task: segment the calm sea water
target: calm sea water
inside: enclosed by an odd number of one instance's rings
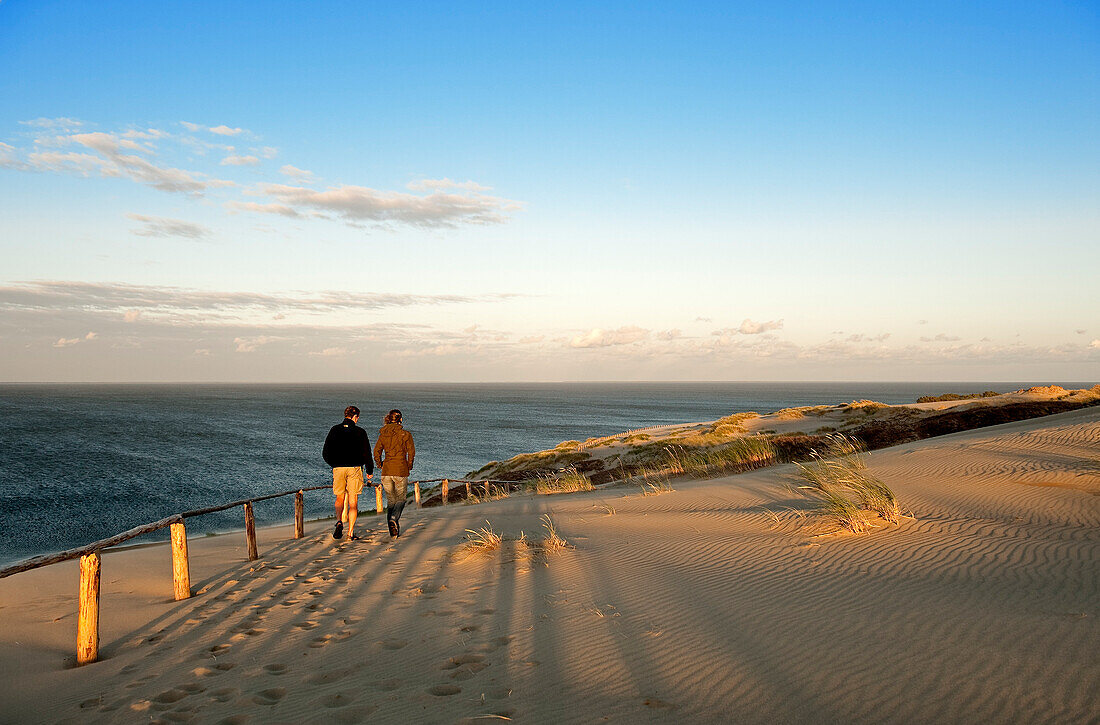
[[[328,484],[332,478],[319,453],[325,435],[349,403],[359,406],[372,444],[386,410],[400,408],[417,444],[415,478],[459,477],[487,462],[553,446],[564,440],[601,436],[643,426],[709,420],[740,411],[771,412],[788,406],[843,403],[864,397],[888,403],[912,402],[920,395],[991,390],[1003,392],[1024,387],[1026,383],[597,383],[565,384],[252,385],[0,385],[0,562],[81,545],[178,512],[303,486]],[[242,528],[240,509],[188,520],[190,534]],[[255,504],[259,524],[290,521],[292,498]],[[325,516],[331,512],[331,494],[316,491],[306,496],[307,516]]]

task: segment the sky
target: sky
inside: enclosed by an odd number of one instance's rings
[[[836,3],[73,2],[0,1],[0,382],[322,382],[660,380],[1100,381],[1100,2]]]

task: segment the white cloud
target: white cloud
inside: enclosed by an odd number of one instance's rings
[[[472,191],[452,193],[437,190],[422,196],[400,192],[381,191],[366,187],[348,185],[317,191],[302,187],[277,184],[262,184],[257,193],[271,197],[284,206],[296,209],[308,208],[352,222],[365,221],[380,223],[394,222],[426,227],[453,227],[459,224],[495,224],[505,222],[509,213],[522,208],[521,203]]]
[[[1095,339],[1090,342],[1089,347],[1092,349],[1100,349],[1100,339]]]
[[[756,322],[750,319],[746,318],[737,330],[742,334],[751,335],[763,333],[772,330],[782,329],[784,322],[782,319],[763,322]]]
[[[764,322],[757,322],[747,318],[736,328],[724,328],[720,330],[713,331],[711,334],[718,337],[727,338],[733,335],[755,335],[764,333],[773,330],[783,329],[784,320],[772,320]]]
[[[274,336],[262,335],[253,337],[236,337],[233,342],[236,346],[236,352],[245,353],[255,352],[260,347],[267,344],[281,340],[282,338]]]
[[[519,341],[520,344],[533,344],[542,342],[545,338],[545,335],[534,335],[522,337]]]
[[[314,173],[310,171],[298,168],[288,164],[283,166],[279,169],[280,173],[301,183],[308,183],[314,181]]]
[[[210,236],[211,231],[205,226],[195,223],[182,220],[129,213],[125,217],[144,224],[140,228],[131,230],[132,234],[148,237],[179,237],[193,239],[202,239]]]
[[[85,335],[84,339],[88,341],[94,340],[99,336],[95,331],[90,331]]]
[[[56,281],[39,281],[0,287],[0,313],[29,312],[58,312],[106,315],[115,319],[121,314],[127,322],[152,318],[189,321],[203,319],[212,323],[253,315],[268,319],[275,313],[296,313],[300,315],[315,315],[341,311],[365,311],[419,306],[500,300],[513,295],[460,296],[456,295],[422,295],[387,293],[351,293],[344,291],[328,291],[305,295],[274,295],[246,292],[218,292],[179,288],[121,284]]]
[[[61,132],[70,132],[81,128],[84,124],[81,120],[64,117],[59,118],[39,118],[31,120],[19,121],[20,124],[38,128],[60,131]]]
[[[77,344],[80,342],[80,338],[60,338],[52,345],[55,347],[60,348],[72,346]]]
[[[212,133],[223,136],[235,136],[241,134],[245,130],[241,128],[231,128],[225,125],[221,125],[207,129]]]
[[[232,182],[213,179],[204,179],[191,172],[169,167],[161,167],[142,157],[122,153],[119,149],[134,142],[121,140],[114,135],[102,132],[96,132],[85,134],[75,134],[69,139],[99,153],[109,162],[108,170],[112,173],[104,175],[125,175],[138,182],[143,183],[163,191],[194,194],[200,194],[209,187],[230,186]]]
[[[569,341],[568,346],[574,348],[595,348],[622,345],[633,343],[646,339],[649,335],[649,330],[634,326],[627,326],[612,330],[605,330],[601,328],[595,328],[586,333],[574,337]]]
[[[203,127],[199,124],[193,123],[185,121],[181,121],[180,124],[184,126],[188,131],[195,132],[199,131]]]
[[[261,148],[259,152],[262,157],[266,159],[273,159],[277,156],[279,151],[277,147],[266,146]]]
[[[682,331],[679,329],[671,329],[656,333],[656,338],[665,341],[670,341],[682,338]]]
[[[1076,329],[1075,332],[1079,335],[1083,335],[1087,333],[1087,329]]]
[[[341,357],[346,356],[350,353],[346,348],[340,347],[329,347],[317,352],[310,352],[310,356],[327,357]]]
[[[934,337],[923,336],[919,338],[921,342],[955,342],[960,340],[962,338],[955,336],[949,336],[943,333],[939,333]]]
[[[258,157],[251,155],[242,156],[234,154],[232,154],[222,159],[219,165],[246,166],[258,165],[261,161]]]
[[[296,210],[286,205],[274,203],[242,202],[236,201],[225,202],[225,207],[232,212],[237,211],[247,211],[273,214],[296,218],[301,216]]]

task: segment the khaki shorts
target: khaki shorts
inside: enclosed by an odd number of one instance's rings
[[[405,501],[407,493],[408,480],[409,476],[381,476],[381,482],[386,494],[388,505],[392,506],[397,503]]]
[[[333,468],[333,491],[336,496],[344,495],[345,491],[358,495],[362,492],[364,485],[364,480],[361,466],[353,467],[339,467]]]

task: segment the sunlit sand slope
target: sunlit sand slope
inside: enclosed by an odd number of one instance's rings
[[[396,544],[378,530],[365,542],[335,544],[318,524],[303,542],[287,542],[284,531],[265,531],[260,564],[244,565],[237,536],[195,541],[193,576],[204,592],[184,603],[169,603],[168,553],[160,547],[109,555],[104,561],[104,661],[81,669],[62,669],[74,636],[75,569],[61,565],[0,581],[1,720],[260,722],[531,722],[1100,722],[1100,408],[1089,409],[912,443],[870,454],[870,469],[892,487],[916,519],[864,536],[811,537],[802,531],[775,528],[765,511],[800,505],[784,488],[788,465],[711,481],[674,481],[675,492],[650,497],[626,487],[568,496],[519,497],[475,506],[452,506],[408,513],[407,532]],[[512,538],[543,536],[538,518],[546,512],[575,549],[544,557]],[[460,560],[464,530],[486,525],[511,537],[494,553]]]

